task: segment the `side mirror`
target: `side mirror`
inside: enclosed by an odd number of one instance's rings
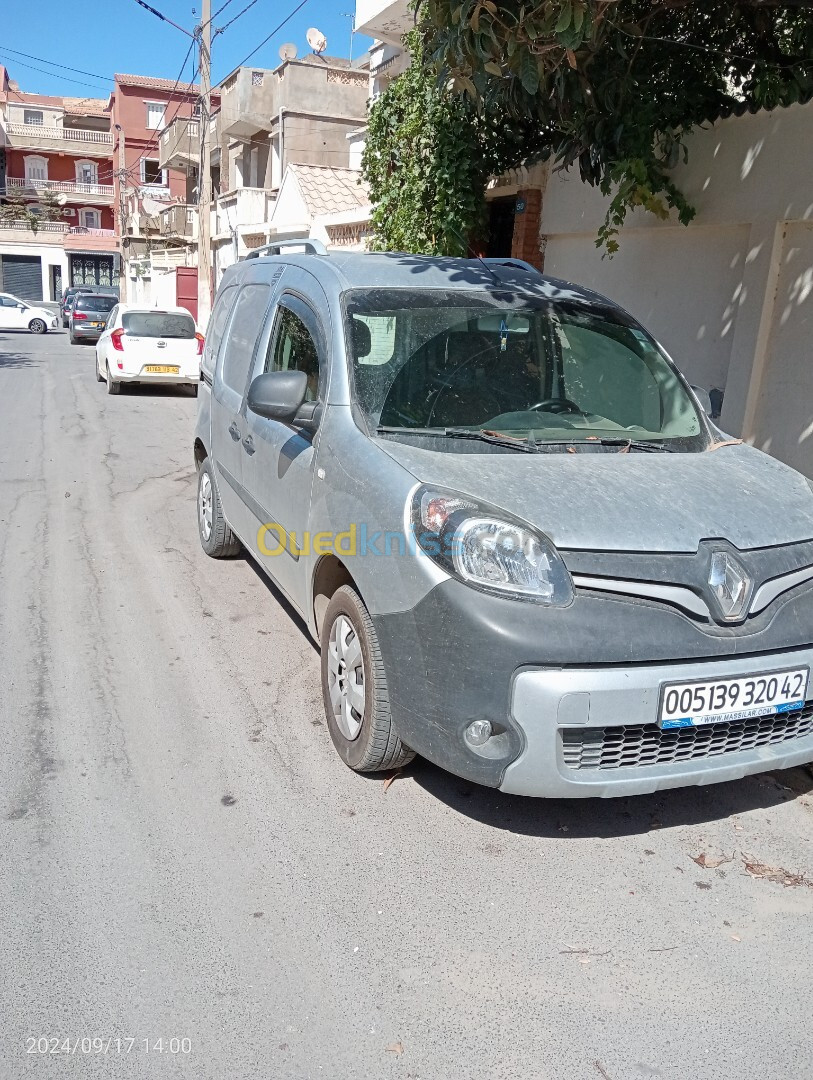
[[[279,371],[261,374],[254,379],[249,388],[247,404],[249,409],[257,415],[284,423],[292,423],[304,402],[307,391],[307,375],[300,371]]]
[[[18,307],[19,311],[24,312],[26,309],[26,305],[22,304],[19,304]]]
[[[712,402],[708,391],[701,387],[691,385],[691,388],[697,398],[698,402],[705,412],[707,416],[711,417],[713,412]]]

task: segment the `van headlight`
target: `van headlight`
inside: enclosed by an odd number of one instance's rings
[[[564,607],[573,601],[573,587],[569,572],[551,541],[529,525],[467,496],[436,488],[422,487],[415,492],[412,509],[412,522],[417,543],[421,550],[447,571],[473,587],[515,599],[522,599],[551,606]]]

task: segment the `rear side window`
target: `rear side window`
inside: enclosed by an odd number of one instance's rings
[[[245,390],[248,371],[257,339],[263,325],[266,311],[270,301],[271,287],[266,284],[251,284],[243,287],[234,306],[228,334],[223,351],[224,355],[221,376],[224,383],[242,396]]]
[[[140,337],[190,339],[195,338],[195,325],[191,316],[178,313],[144,312],[127,312],[123,314],[122,323],[123,328],[132,335]]]
[[[237,292],[236,286],[230,286],[222,290],[217,297],[207,332],[202,367],[211,376],[213,375],[219,349],[228,321],[228,317]]]
[[[79,294],[76,300],[75,306],[75,310],[82,311],[109,312],[116,306],[118,302],[116,297],[112,296],[85,294]]]

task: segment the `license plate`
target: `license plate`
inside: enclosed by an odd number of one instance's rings
[[[150,365],[145,367],[144,371],[148,373],[165,374],[179,374],[179,366],[161,365]]]
[[[96,329],[100,327],[102,323],[96,322],[88,322],[88,327],[91,328]]]
[[[749,676],[662,685],[659,715],[659,726],[665,730],[728,722],[769,714],[779,714],[803,708],[806,700],[810,668],[805,667]]]

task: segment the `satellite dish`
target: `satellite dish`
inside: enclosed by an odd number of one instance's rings
[[[65,193],[61,193],[56,197],[56,201],[58,205],[63,207],[67,205],[68,199],[67,195]]]
[[[297,46],[293,43],[285,43],[280,47],[279,52],[280,59],[284,62],[295,59],[297,55]]]
[[[316,28],[310,28],[307,32],[306,39],[313,52],[317,54],[323,53],[327,47],[327,40],[324,34]]]

